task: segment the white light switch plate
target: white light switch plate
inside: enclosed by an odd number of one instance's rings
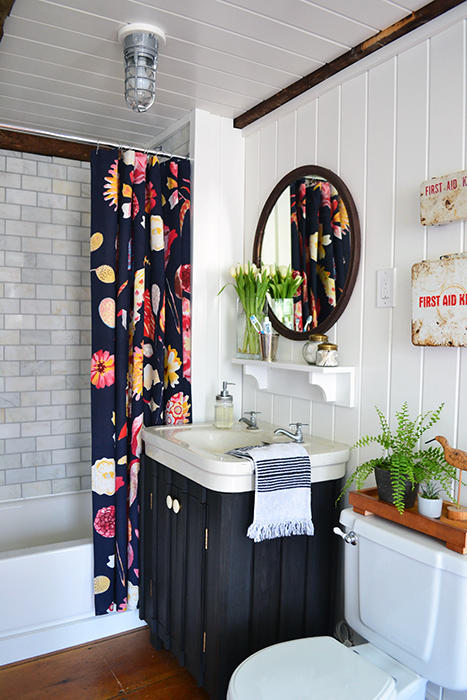
[[[396,271],[395,267],[390,269],[380,270],[377,271],[377,293],[376,306],[380,308],[389,308],[395,306],[395,293]]]

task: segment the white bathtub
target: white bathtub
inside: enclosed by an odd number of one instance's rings
[[[139,619],[137,611],[98,616],[94,616],[91,491],[0,502],[0,579],[3,596],[0,611],[0,665],[84,643],[144,625]]]

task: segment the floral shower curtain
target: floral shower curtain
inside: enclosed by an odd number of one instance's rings
[[[350,229],[347,211],[343,202],[336,189],[327,181],[308,181],[301,179],[290,185],[292,260],[292,268],[303,276],[304,280],[295,297],[295,330],[302,331],[307,320],[311,317],[309,328],[314,328],[327,318],[337,303],[344,287],[350,260]]]
[[[120,159],[118,150],[93,152],[91,162],[91,269],[92,337],[91,387],[95,610],[99,614],[137,608],[139,596],[139,475],[143,425],[191,423],[190,306],[190,162],[185,160],[172,159],[163,163],[142,153],[127,150]]]

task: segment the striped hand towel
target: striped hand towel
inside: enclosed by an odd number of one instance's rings
[[[243,458],[247,457],[253,460],[255,467],[255,501],[253,522],[248,529],[247,536],[257,542],[267,539],[293,535],[314,535],[314,530],[311,511],[311,463],[309,455],[303,446],[295,443],[281,443],[263,446],[234,449],[229,453]]]

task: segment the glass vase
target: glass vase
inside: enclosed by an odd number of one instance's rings
[[[260,359],[261,355],[261,351],[259,333],[254,327],[246,313],[244,308],[239,299],[237,299],[236,334],[236,342],[237,346],[236,353],[236,358],[251,359]],[[256,314],[260,323],[262,323],[262,314]]]
[[[271,303],[272,309],[278,321],[288,328],[292,330],[294,329],[294,307],[293,298],[287,298],[283,299],[271,299]]]

